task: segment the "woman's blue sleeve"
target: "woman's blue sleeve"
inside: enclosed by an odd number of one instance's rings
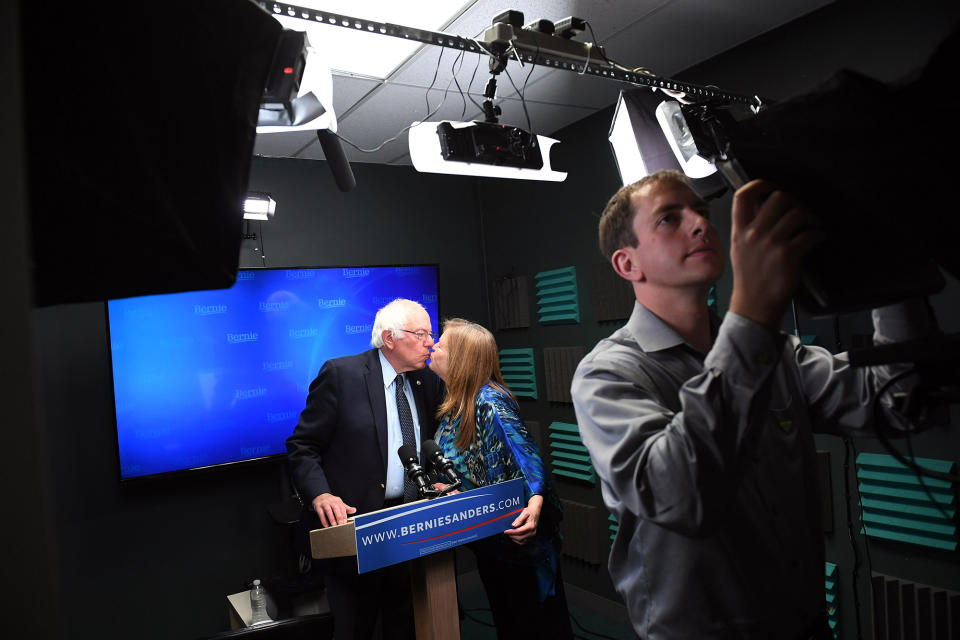
[[[537,446],[519,414],[519,410],[509,397],[488,388],[481,393],[478,405],[482,408],[478,413],[486,428],[484,430],[488,437],[500,439],[506,452],[524,479],[526,501],[534,494],[544,495],[547,490],[544,465]],[[491,450],[499,447],[494,446],[486,449]],[[505,459],[503,463],[510,464]]]

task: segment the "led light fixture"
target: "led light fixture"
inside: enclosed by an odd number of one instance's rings
[[[243,204],[243,218],[249,220],[257,220],[264,221],[269,220],[274,217],[276,209],[276,202],[269,193],[261,192],[248,192]]]
[[[703,178],[713,174],[718,170],[712,162],[700,155],[697,145],[681,110],[680,103],[674,100],[665,100],[656,107],[656,116],[666,138],[684,173],[691,178]]]
[[[305,32],[285,30],[278,43],[264,95],[259,108],[257,134],[311,130],[329,130],[336,133],[337,125],[332,96],[332,73],[322,58],[310,45]]]
[[[622,91],[619,97],[608,137],[623,185],[632,184],[647,175],[660,170],[673,170],[682,171],[691,178],[692,188],[702,197],[709,200],[721,194],[728,188],[724,178],[697,153],[689,156],[700,158],[692,161],[673,151],[675,146],[679,151],[681,141],[687,153],[691,155],[691,143],[696,136],[686,125],[686,121],[671,122],[671,112],[661,105],[665,103],[661,92],[643,88]],[[665,129],[658,114],[663,111],[668,127]],[[677,102],[668,99],[668,104],[680,106]],[[708,170],[704,170],[700,160],[708,165]]]
[[[408,135],[410,155],[413,166],[420,172],[562,182],[568,174],[551,169],[550,150],[558,141],[554,139],[532,134],[515,127],[490,122],[443,122],[418,122],[411,127]]]

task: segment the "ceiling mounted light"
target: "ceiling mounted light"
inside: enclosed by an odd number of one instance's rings
[[[665,100],[656,107],[656,117],[669,144],[684,173],[691,178],[703,178],[715,173],[717,169],[713,162],[705,158],[700,154],[696,143],[682,112],[680,103],[674,100]]]
[[[267,221],[274,217],[276,209],[276,202],[269,193],[261,192],[248,192],[243,204],[243,218],[249,220],[254,220]]]
[[[727,186],[712,164],[703,159],[697,152],[693,137],[683,118],[678,123],[672,110],[661,105],[680,105],[672,100],[664,101],[661,93],[649,89],[640,88],[621,92],[617,104],[608,137],[623,185],[632,184],[645,176],[660,170],[675,170],[685,172],[691,179],[693,188],[703,198],[712,198],[724,192]],[[682,161],[683,153],[687,153],[689,157]]]
[[[420,172],[547,181],[564,181],[568,173],[552,170],[549,151],[558,140],[528,133],[518,128],[496,123],[443,121],[439,122],[418,122],[411,127],[408,135],[410,155],[413,166]]]
[[[304,32],[285,30],[278,42],[258,116],[257,134],[298,131],[325,130],[336,132],[337,125],[332,96],[332,73],[322,58],[311,46]]]
[[[312,48],[305,32],[284,30],[277,45],[258,115],[257,135],[299,131],[316,131],[319,140],[338,187],[343,192],[351,191],[357,184],[337,134],[337,121],[333,105],[332,74],[323,57]]]
[[[656,116],[656,108],[662,101],[662,97],[655,92],[647,89],[621,91],[608,137],[623,184],[630,184],[655,171],[667,169],[679,170],[680,167],[660,124]]]

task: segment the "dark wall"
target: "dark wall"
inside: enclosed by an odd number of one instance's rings
[[[567,266],[576,266],[581,318],[579,325],[537,325],[534,300],[530,300],[532,326],[495,332],[500,348],[532,347],[535,351],[540,400],[520,400],[525,417],[545,426],[554,421],[576,422],[571,404],[544,400],[543,347],[582,345],[587,351],[622,324],[596,321],[592,269],[603,261],[597,248],[596,231],[599,212],[621,183],[606,139],[612,115],[612,107],[555,133],[571,174],[562,185],[482,180],[480,190],[486,257],[491,287],[497,278],[516,275],[534,276],[537,272]],[[893,2],[871,3],[869,11],[849,2],[839,2],[679,74],[680,79],[778,100],[810,90],[842,67],[853,69],[885,81],[892,81],[920,66],[960,18],[960,7],[927,1],[907,7]],[[853,551],[847,538],[846,519],[858,520],[853,494],[850,513],[846,510],[844,488],[844,444],[839,438],[819,437],[818,446],[831,452],[834,531],[826,536],[827,559],[840,564],[841,637],[854,637]],[[874,570],[953,590],[960,588],[960,561],[955,553],[939,552],[916,546],[869,539]],[[943,459],[960,460],[960,422],[955,412],[950,426],[936,429],[914,440],[916,455]],[[564,565],[565,579],[597,593],[616,599],[604,569],[567,558]],[[948,331],[960,331],[960,287],[951,278],[946,291],[932,299],[942,327]],[[561,477],[555,479],[562,497],[603,507],[599,487]],[[864,313],[841,317],[838,328],[842,348],[850,348],[852,340],[872,332],[868,316]],[[818,343],[835,350],[836,343],[833,319],[813,319],[801,313],[802,333],[817,335]],[[865,628],[869,631],[869,574],[864,538],[856,533],[857,555],[862,564],[858,584]],[[714,203],[713,219],[722,237],[729,237],[729,195]],[[732,284],[729,269],[717,286],[719,310],[726,310]],[[883,452],[878,441],[870,438],[855,441],[858,450]],[[906,173],[922,171],[922,167],[904,167]],[[792,319],[785,318],[784,329],[792,329]],[[854,457],[849,458],[849,469],[853,473]],[[855,477],[850,477],[851,489],[855,491]]]
[[[272,519],[266,507],[289,496],[284,468],[276,461],[123,485],[119,483],[104,304],[59,305],[33,311],[32,323],[39,406],[49,445],[42,454],[48,467],[55,541],[50,558],[58,560],[64,619],[71,638],[191,638],[228,629],[226,595],[243,590],[245,580],[293,572],[292,532]],[[279,203],[277,218],[250,229],[261,235],[242,246],[241,267],[263,266],[255,245],[265,244],[268,267],[439,263],[441,312],[485,320],[477,211],[473,180],[419,175],[409,169],[358,164],[355,168],[359,187],[347,195],[336,190],[325,162],[255,159],[250,187],[271,192]]]
[[[442,315],[460,314],[475,318],[486,317],[478,211],[475,179],[417,173],[413,168],[354,163],[353,169],[358,184],[355,190],[346,194],[337,190],[325,161],[254,158],[249,189],[270,192],[278,204],[276,218],[266,223],[250,225],[250,231],[263,237],[243,242],[240,259],[240,267],[281,267],[436,263],[440,265],[440,307]],[[261,242],[266,259],[257,251]]]

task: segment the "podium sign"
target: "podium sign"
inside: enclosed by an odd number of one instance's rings
[[[372,513],[360,515],[354,518],[358,572],[363,573],[455,547],[471,541],[501,533],[510,528],[517,514],[524,508],[522,478],[512,480],[426,501],[419,501]]]

